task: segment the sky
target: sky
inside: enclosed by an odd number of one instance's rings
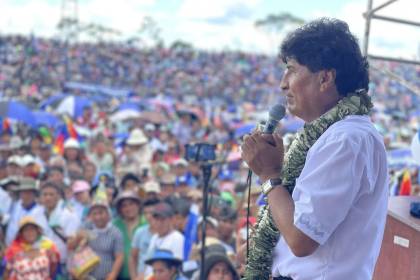
[[[256,28],[254,24],[256,20],[265,18],[268,14],[288,12],[307,21],[323,16],[334,17],[344,20],[349,24],[351,30],[359,39],[362,44],[365,27],[365,20],[362,15],[367,9],[367,0],[179,0],[78,0],[78,13],[79,21],[86,23],[96,23],[122,31],[122,38],[127,38],[135,34],[145,17],[151,17],[156,21],[161,31],[161,36],[167,45],[179,39],[190,43],[195,47],[208,50],[220,50],[224,49],[273,54],[277,51],[279,43],[284,35],[280,34],[269,34],[263,30]],[[39,36],[58,36],[56,26],[61,16],[62,0],[0,0],[0,34],[16,33],[27,34],[33,33]],[[369,54],[384,55],[411,59],[419,55],[420,43],[420,27],[413,27],[373,20],[371,26],[371,35],[369,43]],[[381,10],[378,14],[387,16],[398,17],[419,22],[420,0],[400,0]],[[373,0],[375,7],[387,0]],[[72,2],[77,0],[66,0]]]

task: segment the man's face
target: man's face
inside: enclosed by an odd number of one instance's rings
[[[51,172],[48,177],[49,177],[48,179],[55,183],[63,183],[64,177],[63,173],[61,173],[61,172],[57,170],[55,170],[51,171]]]
[[[152,264],[153,270],[153,274],[155,279],[158,280],[172,280],[176,272],[175,268],[168,268],[166,264],[164,262],[160,261],[156,261]]]
[[[222,219],[220,220],[219,221],[218,232],[221,237],[224,238],[228,238],[232,237],[235,228],[235,224],[234,221],[227,219]]]
[[[101,207],[97,206],[92,209],[91,210],[89,215],[91,220],[95,225],[95,226],[99,228],[103,228],[106,226],[110,219],[110,216],[108,211],[105,207]]]
[[[139,207],[138,203],[131,199],[124,199],[121,203],[119,209],[120,212],[123,219],[132,219],[136,218],[139,214]]]
[[[41,194],[41,204],[48,209],[54,209],[60,199],[60,196],[58,192],[55,188],[51,187],[46,187],[42,189]]]
[[[24,190],[19,192],[19,196],[22,201],[22,203],[24,206],[28,206],[34,202],[35,202],[36,195],[34,191],[32,190]]]
[[[164,198],[174,193],[175,191],[175,185],[173,184],[162,184],[161,182],[161,191],[160,195],[163,199]]]
[[[91,182],[94,177],[95,177],[96,173],[96,167],[92,164],[87,164],[84,169],[84,178],[89,182]]]
[[[166,217],[156,216],[157,215],[153,216],[153,221],[154,221],[156,225],[155,230],[156,228],[156,231],[160,237],[164,236],[169,233],[172,223],[171,225],[172,220],[171,222],[172,217]]]
[[[324,109],[320,104],[320,82],[318,72],[312,73],[306,66],[300,65],[295,59],[288,59],[286,66],[286,70],[284,74],[280,85],[285,93],[289,112],[307,122],[309,122],[317,118],[324,113]]]

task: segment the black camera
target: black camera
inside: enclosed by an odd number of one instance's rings
[[[195,143],[193,144],[186,144],[185,147],[186,152],[185,155],[185,159],[188,161],[200,162],[204,162],[211,161],[216,159],[216,154],[215,152],[216,146],[208,143]]]

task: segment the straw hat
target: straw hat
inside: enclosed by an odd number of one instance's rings
[[[141,129],[140,129],[137,128],[132,131],[131,132],[126,142],[127,145],[141,145],[147,143],[148,141],[147,137],[145,135]]]

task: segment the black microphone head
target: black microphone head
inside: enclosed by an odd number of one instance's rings
[[[274,120],[279,121],[285,116],[286,111],[285,107],[281,104],[276,104],[270,109],[269,114],[269,118]]]

